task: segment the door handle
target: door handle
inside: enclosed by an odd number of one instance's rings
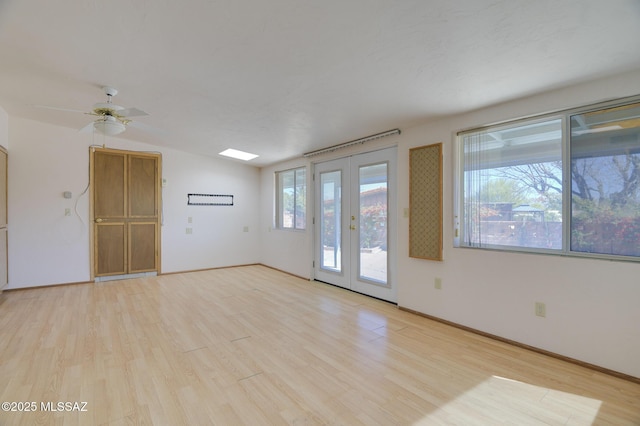
[[[96,218],[95,221],[96,223],[100,223],[103,222],[103,219],[99,218]]]

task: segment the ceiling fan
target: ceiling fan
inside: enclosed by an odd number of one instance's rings
[[[59,110],[75,112],[80,112],[98,117],[96,120],[80,129],[80,132],[88,132],[95,131],[108,136],[115,136],[125,131],[127,126],[138,127],[144,130],[148,127],[132,120],[128,117],[145,116],[149,114],[137,108],[125,108],[116,104],[112,103],[112,98],[119,92],[115,87],[106,86],[102,89],[107,96],[107,102],[100,102],[93,105],[91,112],[86,112],[53,107],[44,106],[40,105],[40,107]]]

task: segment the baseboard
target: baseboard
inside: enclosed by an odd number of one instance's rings
[[[521,348],[547,356],[587,368],[597,372],[609,375],[635,383],[640,385],[640,378],[609,369],[569,357],[512,340],[488,333],[469,327],[433,316],[407,308],[399,306],[399,309],[434,321],[485,337]]]
[[[308,277],[304,277],[287,271],[277,268],[264,264],[261,263],[257,265],[259,265],[291,276],[308,281],[312,280]]]
[[[252,264],[244,264],[224,266],[207,268],[198,269],[190,270],[185,270],[169,272],[162,272],[157,275],[171,275],[189,273],[209,271],[214,270],[234,268],[249,266],[261,265],[258,263],[254,263]]]
[[[93,281],[84,281],[82,282],[74,282],[64,283],[50,284],[39,286],[34,286],[14,288],[5,288],[2,292],[10,292],[26,290],[42,289],[47,288],[64,286],[75,285],[93,284]]]
[[[243,264],[226,266],[188,270],[169,272],[158,273],[157,276],[164,275],[171,275],[187,273],[209,271],[209,270],[224,269],[258,265],[267,267],[273,269],[277,269],[258,263],[251,264]],[[85,281],[83,282],[74,282],[50,284],[39,286],[34,286],[14,288],[5,288],[0,292],[0,296],[4,290],[4,292],[9,292],[23,290],[29,290],[41,288],[46,288],[71,285],[91,284],[95,284],[97,281]],[[297,276],[284,271],[280,271],[290,275]],[[108,279],[100,280],[101,281],[111,281]],[[304,279],[308,280],[308,278],[298,277]]]

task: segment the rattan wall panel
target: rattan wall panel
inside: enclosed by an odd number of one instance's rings
[[[442,260],[442,143],[423,146],[410,149],[410,193],[409,226],[409,257],[435,260]]]

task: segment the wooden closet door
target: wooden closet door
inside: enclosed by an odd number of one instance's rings
[[[127,175],[127,158],[126,154],[96,151],[94,155],[93,168],[94,202],[94,237],[95,275],[98,276],[126,274],[128,270],[127,265],[127,231],[126,226],[127,220],[126,189]]]
[[[139,156],[131,154],[129,158],[128,204],[129,208],[128,229],[128,254],[129,273],[147,272],[157,270],[157,264],[158,204],[158,157]]]
[[[94,216],[94,276],[121,275],[144,272],[158,271],[159,249],[159,155],[96,149],[93,154]]]

